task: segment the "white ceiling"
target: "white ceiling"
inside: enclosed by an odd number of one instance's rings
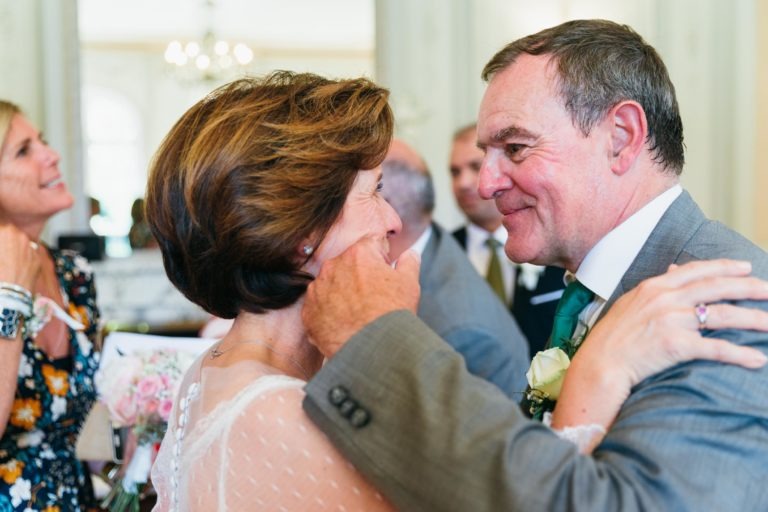
[[[146,42],[162,42],[176,38],[182,39],[199,38],[210,24],[209,17],[216,33],[229,38],[244,40],[255,44],[291,48],[351,48],[368,51],[374,47],[374,0],[217,0],[212,17],[202,0],[79,0],[79,23],[82,42],[119,42],[123,43]]]

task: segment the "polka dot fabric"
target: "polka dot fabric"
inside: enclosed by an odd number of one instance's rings
[[[185,382],[151,476],[160,497],[154,511],[233,511],[248,510],[370,512],[394,510],[390,504],[342,457],[302,411],[304,381],[273,373],[269,368],[258,365],[242,364],[238,367],[223,369],[203,369],[199,388],[195,382]],[[253,374],[253,378],[224,379],[224,375],[235,371]],[[247,384],[236,391],[222,382]],[[189,372],[200,373],[199,361]]]

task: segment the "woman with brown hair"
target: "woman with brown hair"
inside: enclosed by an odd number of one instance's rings
[[[323,357],[306,339],[300,318],[301,298],[321,263],[363,236],[373,236],[381,246],[382,258],[388,253],[387,236],[401,229],[399,218],[379,195],[380,167],[391,138],[393,119],[385,90],[364,79],[332,81],[314,75],[277,72],[261,80],[243,79],[219,88],[184,114],[162,143],[151,166],[146,197],[147,218],[162,251],[166,270],[173,283],[189,298],[216,316],[236,319],[230,332],[194,365],[187,374],[151,478],[159,494],[157,510],[309,510],[342,503],[350,510],[390,510],[388,505],[343,459],[301,411],[302,386],[320,367]]]
[[[390,144],[393,122],[387,91],[364,79],[331,81],[311,74],[276,72],[261,79],[242,79],[217,89],[186,112],[166,136],[151,165],[146,197],[146,216],[161,250],[168,277],[188,298],[218,317],[235,319],[230,332],[195,362],[185,376],[151,477],[159,496],[156,510],[208,511],[213,510],[391,510],[391,506],[345,461],[302,411],[303,386],[319,369],[324,359],[307,337],[301,318],[304,292],[322,264],[365,237],[387,260],[389,236],[400,231],[400,220],[379,194],[382,162]],[[371,418],[346,397],[329,396],[354,426],[363,427]],[[755,350],[738,347],[720,359],[748,365]],[[667,318],[668,322],[693,330],[691,319]],[[640,314],[630,310],[621,319],[630,321]],[[670,364],[682,357],[672,352],[666,360]]]

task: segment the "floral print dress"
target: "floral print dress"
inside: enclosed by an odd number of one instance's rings
[[[17,388],[8,423],[0,443],[0,512],[13,511],[34,511],[57,512],[88,510],[95,507],[89,473],[85,464],[75,458],[75,445],[79,430],[96,397],[93,377],[98,365],[99,355],[93,344],[97,333],[99,314],[95,304],[95,291],[90,267],[84,258],[70,251],[51,250],[64,299],[70,315],[85,326],[84,332],[68,331],[71,348],[71,356],[52,361],[30,338],[25,338],[19,369]]]

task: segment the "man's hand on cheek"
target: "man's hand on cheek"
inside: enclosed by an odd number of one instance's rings
[[[302,314],[303,320],[312,341],[326,357],[331,357],[356,333],[369,323],[386,314],[397,310],[406,309],[416,313],[420,292],[418,281],[420,258],[415,252],[407,251],[401,255],[394,269],[384,258],[377,242],[371,238],[364,238],[353,245],[340,255],[324,263],[316,279],[308,287]]]

